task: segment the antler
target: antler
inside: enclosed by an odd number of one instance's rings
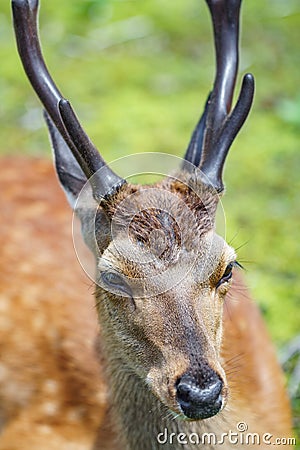
[[[254,92],[254,78],[250,73],[244,76],[239,98],[232,112],[230,113],[236,80],[238,65],[239,12],[242,0],[206,0],[211,14],[213,26],[216,55],[216,74],[213,89],[209,96],[205,106],[204,112],[193,133],[192,138],[185,155],[186,160],[199,167],[208,179],[210,184],[219,192],[223,191],[222,172],[227,154],[232,143],[247,117],[252,104]]]
[[[62,95],[55,84],[49,73],[42,55],[38,34],[37,21],[39,0],[12,0],[12,5],[14,25],[18,49],[24,69],[33,87],[45,108],[59,132],[75,157],[87,178],[91,178],[91,183],[93,188],[94,196],[98,200],[108,195],[112,195],[119,186],[125,182],[125,181],[114,173],[108,166],[81,126],[70,104]],[[102,168],[100,175],[96,172]]]

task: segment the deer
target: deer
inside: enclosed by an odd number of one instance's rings
[[[5,168],[0,181],[6,219],[1,225],[1,262],[0,373],[1,423],[0,450],[90,450],[191,449],[197,447],[205,449],[268,448],[291,436],[291,413],[283,375],[261,314],[244,284],[235,250],[216,231],[215,223],[217,207],[224,192],[223,171],[229,148],[249,115],[254,95],[254,76],[248,73],[244,77],[236,105],[232,107],[238,69],[239,28],[241,0],[206,0],[212,20],[216,57],[216,72],[213,86],[179,168],[153,184],[134,184],[116,174],[104,160],[82,127],[69,101],[62,96],[46,67],[38,36],[38,0],[12,0],[13,19],[18,51],[26,73],[43,106],[53,151],[56,173],[71,207],[69,211],[49,162],[41,159],[5,159],[2,163]],[[94,268],[93,295],[75,256],[70,231],[71,209],[79,219],[88,257]]]

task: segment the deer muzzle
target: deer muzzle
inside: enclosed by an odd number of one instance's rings
[[[212,372],[211,376],[206,381],[200,385],[196,378],[186,374],[177,380],[176,387],[176,399],[181,410],[188,419],[194,420],[205,419],[214,416],[221,410],[224,403],[224,398],[222,393],[224,386],[223,382],[216,372]]]

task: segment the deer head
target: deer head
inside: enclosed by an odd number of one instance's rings
[[[181,167],[158,183],[146,186],[131,184],[114,173],[105,162],[82,128],[69,102],[63,98],[51,77],[43,59],[38,38],[37,23],[38,0],[12,0],[13,14],[18,48],[27,76],[45,108],[45,115],[51,138],[57,173],[71,205],[81,220],[83,235],[96,260],[96,301],[109,370],[121,378],[124,370],[138,378],[143,384],[167,409],[183,418],[192,420],[208,418],[216,414],[225,406],[228,388],[220,354],[222,335],[222,311],[224,298],[229,288],[233,269],[237,265],[235,252],[215,231],[215,213],[223,188],[222,175],[225,159],[231,144],[249,114],[254,92],[254,81],[251,74],[245,74],[237,103],[231,112],[231,107],[237,73],[240,0],[206,0],[212,16],[216,54],[216,74],[213,88],[207,100],[203,114],[195,129]]]

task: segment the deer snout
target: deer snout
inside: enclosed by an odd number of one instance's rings
[[[222,392],[224,384],[220,377],[215,373],[210,376],[208,380],[200,385],[195,378],[187,374],[178,379],[176,385],[176,399],[182,411],[187,418],[193,420],[205,419],[213,416],[219,412],[223,405],[223,397]]]

